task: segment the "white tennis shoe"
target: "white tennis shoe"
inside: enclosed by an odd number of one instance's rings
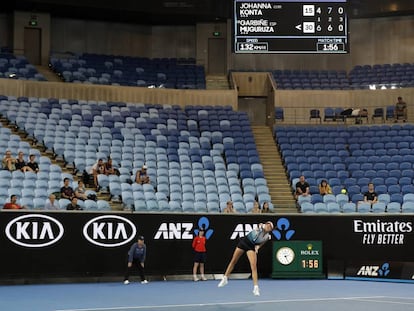
[[[147,280],[143,280],[142,282],[141,280],[141,284],[147,284],[149,282]]]
[[[129,280],[125,280],[124,283],[126,285],[128,285],[130,283]]]
[[[223,277],[219,284],[218,283],[218,287],[224,287],[226,284],[227,286],[228,280],[227,276],[223,276]]]
[[[255,285],[253,290],[253,294],[256,296],[260,296],[260,294],[259,287],[256,285]]]

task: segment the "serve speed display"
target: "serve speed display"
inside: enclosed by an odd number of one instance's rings
[[[349,53],[347,7],[347,0],[298,1],[292,0],[256,1],[234,0],[233,35],[234,33],[233,47],[235,53]]]

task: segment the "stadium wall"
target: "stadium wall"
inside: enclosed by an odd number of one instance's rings
[[[207,24],[176,26],[156,26],[133,24],[126,24],[101,21],[89,21],[85,20],[51,17],[50,22],[50,36],[47,32],[42,34],[42,38],[50,42],[50,51],[56,53],[62,52],[111,54],[150,57],[195,57],[198,63],[208,66],[208,49],[206,45],[208,36],[212,36],[212,32],[219,31],[223,37],[227,39],[227,57],[228,69],[239,70],[301,69],[340,70],[351,70],[355,65],[412,62],[414,39],[414,16],[395,16],[364,19],[353,19],[349,21],[351,53],[346,55],[306,54],[233,54],[231,50],[231,20],[227,20],[227,27],[223,24]],[[23,48],[15,42],[22,42],[18,34],[27,22],[22,16],[20,24],[15,25],[14,34],[15,46],[19,49]]]
[[[225,215],[133,213],[105,213],[39,212],[29,211],[25,212],[1,211],[0,224],[0,244],[3,250],[0,259],[0,282],[15,281],[37,281],[55,278],[90,278],[115,276],[121,279],[126,265],[126,255],[129,248],[139,235],[144,235],[147,248],[146,268],[149,275],[157,276],[191,274],[193,255],[191,246],[194,230],[203,226],[206,230],[208,255],[206,270],[208,274],[223,273],[239,238],[251,231],[258,223],[270,220],[276,225],[272,237],[272,241],[322,241],[324,269],[326,273],[329,262],[338,262],[345,266],[349,262],[412,262],[411,247],[414,240],[413,217],[408,215],[311,215]],[[269,276],[272,269],[272,243],[267,243],[260,252],[258,263],[260,275]],[[237,266],[235,272],[249,272],[249,266],[244,257]]]

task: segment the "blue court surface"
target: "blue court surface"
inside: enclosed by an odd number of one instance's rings
[[[182,281],[155,281],[145,285],[136,282],[126,285],[120,283],[55,284],[41,285],[24,285],[0,286],[0,310],[5,311],[128,311],[140,310],[151,311],[157,310],[176,311],[196,310],[201,311],[223,310],[258,311],[278,310],[285,311],[360,311],[383,311],[387,310],[400,311],[414,310],[414,285],[407,283],[398,283],[340,280],[281,280],[261,279],[259,283],[261,295],[256,297],[252,293],[252,280],[229,280],[228,285],[222,288],[217,288],[218,280],[210,280],[202,282]]]

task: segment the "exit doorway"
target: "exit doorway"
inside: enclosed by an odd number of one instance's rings
[[[41,65],[41,29],[39,28],[32,28],[26,27],[24,30],[24,56],[27,58],[28,62],[34,65]]]
[[[223,38],[208,38],[208,66],[207,75],[226,75],[227,70],[226,67],[226,40]]]

